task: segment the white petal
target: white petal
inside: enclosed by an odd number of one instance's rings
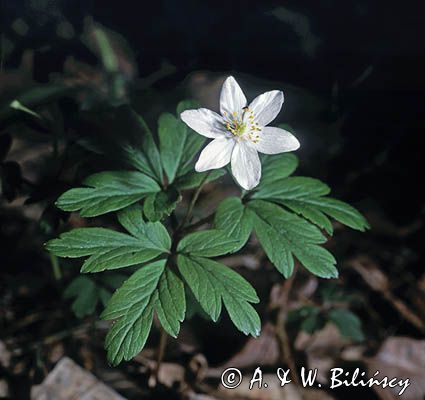
[[[242,113],[242,109],[247,105],[247,100],[242,90],[239,85],[233,77],[234,76],[229,76],[224,82],[221,90],[220,99],[220,111],[222,115],[231,115],[233,112]]]
[[[275,154],[297,150],[300,146],[300,144],[296,137],[291,133],[283,129],[275,127],[264,127],[259,135],[259,141],[252,145],[260,152],[266,154]]]
[[[195,166],[195,170],[198,172],[202,172],[207,170],[216,169],[222,168],[230,162],[232,152],[236,141],[232,138],[219,138],[212,141],[203,149]]]
[[[250,190],[257,186],[261,177],[261,163],[256,149],[246,142],[242,141],[236,143],[232,153],[231,162],[232,173],[241,187],[247,190]]]
[[[201,108],[199,109],[187,110],[181,113],[180,116],[181,118],[187,125],[198,133],[209,138],[217,138],[225,135],[227,131],[225,127],[223,118],[218,114],[212,111],[205,108]]]
[[[263,127],[267,125],[276,118],[280,111],[284,100],[284,96],[282,91],[274,90],[272,91],[266,92],[256,97],[251,103],[249,107],[254,113],[255,119],[258,124]]]

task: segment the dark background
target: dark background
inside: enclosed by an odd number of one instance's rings
[[[90,15],[97,21],[123,35],[134,52],[140,76],[146,76],[158,69],[164,59],[176,66],[176,73],[158,83],[158,88],[166,90],[173,87],[192,71],[205,70],[225,73],[232,71],[253,75],[258,78],[284,82],[304,88],[330,101],[337,87],[336,105],[341,114],[348,112],[340,133],[345,147],[329,168],[329,178],[340,183],[351,169],[359,174],[352,192],[368,192],[397,222],[407,223],[422,210],[422,198],[417,193],[424,130],[425,46],[422,8],[418,2],[338,1],[303,2],[299,1],[157,1],[148,3],[127,1],[40,1],[41,8],[35,8],[36,1],[1,1],[1,26],[15,39],[15,48],[5,61],[11,66],[19,64],[23,49],[31,48],[40,50],[35,53],[34,79],[46,82],[50,73],[61,71],[65,57],[71,53],[82,59],[90,60],[91,55],[76,41],[59,39],[55,33],[58,22],[65,19],[73,24],[76,34],[81,30],[84,17]],[[29,28],[25,36],[19,36],[7,27],[18,18],[24,19]],[[271,14],[278,6],[291,12],[284,22]],[[323,115],[324,120],[332,119],[333,115]]]
[[[339,253],[343,259],[364,252],[375,261],[390,279],[393,291],[409,304],[424,293],[413,287],[423,277],[424,249],[424,231],[423,162],[425,123],[425,40],[423,8],[419,2],[349,0],[295,1],[186,1],[158,0],[150,2],[138,1],[108,1],[0,0],[0,28],[2,32],[2,71],[17,71],[27,50],[31,48],[34,59],[30,80],[40,83],[50,82],[53,74],[62,74],[65,61],[70,55],[92,66],[99,61],[79,39],[87,16],[123,36],[132,52],[137,72],[130,88],[130,97],[149,118],[153,109],[168,109],[172,91],[196,96],[191,85],[195,71],[206,79],[207,84],[230,73],[238,77],[251,98],[262,88],[282,88],[286,97],[280,122],[289,123],[302,143],[298,156],[301,160],[300,172],[326,180],[336,196],[357,206],[371,222],[372,231],[366,235],[342,236]],[[17,271],[30,256],[41,271],[46,260],[34,249],[22,253],[16,244],[25,235],[31,236],[34,228],[28,228],[19,211],[2,208],[1,218],[2,253],[8,281],[23,275]],[[369,292],[359,278],[347,272],[352,287],[365,293],[371,307],[377,309],[384,324],[382,331],[421,339],[422,333],[405,321],[386,303]],[[219,350],[208,342],[203,351],[214,365],[228,359],[233,348],[241,345],[241,339],[228,340],[225,332]],[[173,72],[155,81],[144,91],[138,91],[137,83],[159,70],[164,62],[174,66]],[[10,75],[0,81],[0,101],[7,101],[23,88],[12,88]],[[73,34],[65,38],[57,33],[58,25],[64,20],[72,24]],[[383,337],[373,326],[368,333],[379,342]],[[220,328],[210,328],[215,339],[221,340]],[[55,301],[56,294],[47,292],[45,302]],[[6,228],[17,221],[21,224],[16,230]],[[24,29],[16,27],[16,20],[24,21]],[[70,110],[74,113],[75,105],[65,105]],[[28,272],[32,265],[24,265],[23,270]],[[5,46],[4,37],[13,45]]]

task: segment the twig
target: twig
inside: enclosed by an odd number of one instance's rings
[[[425,332],[425,324],[408,306],[408,305],[395,295],[391,290],[388,277],[385,274],[371,259],[365,256],[362,256],[348,261],[347,264],[353,268],[363,278],[365,282],[371,289],[381,293],[385,300],[389,302],[401,315],[421,332]],[[374,279],[369,278],[373,275]]]

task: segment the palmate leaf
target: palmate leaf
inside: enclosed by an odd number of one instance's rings
[[[294,265],[293,255],[311,272],[320,277],[326,278],[337,277],[338,273],[335,267],[336,261],[332,255],[325,249],[319,246],[327,240],[316,227],[303,219],[291,213],[284,210],[275,204],[261,200],[253,200],[248,203],[248,208],[253,214],[255,231],[260,242],[270,260],[285,277],[289,277],[292,274]]]
[[[140,200],[148,195],[159,191],[160,187],[154,180],[141,172],[131,171],[109,171],[95,174],[88,177],[84,182],[87,187],[70,189],[58,198],[56,204],[59,208],[65,211],[80,211],[81,216],[86,217],[91,217],[122,209]]]
[[[250,237],[253,227],[253,222],[252,215],[246,207],[242,203],[240,199],[236,197],[231,197],[224,200],[219,206],[216,212],[214,222],[215,227],[225,233],[230,240],[238,240],[238,245],[232,250],[235,252],[244,246]]]
[[[229,268],[215,261],[202,257],[190,255],[189,256],[180,254],[177,259],[178,268],[182,276],[189,286],[194,296],[201,306],[204,311],[210,316],[213,321],[217,321],[221,313],[222,303],[226,308],[231,320],[240,331],[247,335],[259,336],[261,327],[261,323],[258,315],[250,303],[258,303],[259,300],[253,288],[248,282],[235,272]]]
[[[145,344],[151,328],[154,312],[158,314],[158,319],[167,333],[174,337],[178,335],[180,324],[184,318],[186,307],[184,286],[180,278],[170,269],[166,265],[166,260],[161,260],[140,268],[115,292],[101,316],[104,320],[117,320],[107,334],[105,346],[108,352],[108,359],[112,365],[117,365],[123,360],[129,360],[141,351]]]
[[[149,261],[163,253],[169,253],[171,245],[171,239],[165,227],[160,222],[152,223],[142,221],[140,207],[131,207],[119,213],[119,222],[132,234],[130,235],[103,228],[78,228],[62,234],[59,239],[53,239],[47,243],[46,248],[55,255],[62,257],[89,257],[83,264],[80,272],[97,272],[125,267],[142,263]]]
[[[370,227],[367,221],[355,208],[344,202],[336,199],[325,197],[320,197],[311,199],[307,203],[308,205],[313,206],[317,209],[326,214],[345,225],[360,231],[364,231]]]
[[[325,184],[319,180],[306,177],[289,177],[281,176],[276,171],[276,178],[272,178],[273,174],[273,170],[279,170],[278,163],[282,163],[282,159],[274,161],[271,157],[265,167],[266,173],[260,184],[256,189],[251,198],[272,201],[281,205],[302,216],[306,219],[312,222],[330,234],[333,234],[333,228],[328,216],[354,229],[362,231],[366,230],[369,226],[366,219],[354,208],[346,203],[329,197],[323,197],[330,193],[330,188]],[[286,172],[297,166],[289,161],[286,168],[281,168]]]

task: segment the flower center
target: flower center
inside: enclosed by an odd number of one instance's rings
[[[242,139],[251,141],[256,144],[260,139],[259,133],[261,129],[255,121],[255,117],[253,111],[248,107],[244,107],[241,113],[234,112],[230,115],[224,111],[224,116],[226,119],[226,129],[234,135]]]

